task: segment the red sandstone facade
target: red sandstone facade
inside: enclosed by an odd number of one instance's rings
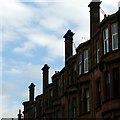
[[[29,87],[30,91],[30,100],[26,102],[23,102],[24,108],[24,120],[32,119],[33,120],[52,120],[64,119],[68,120],[97,119],[99,118],[103,120],[105,119],[109,120],[112,119],[116,120],[120,120],[120,9],[114,14],[107,16],[100,22],[100,15],[99,11],[101,2],[93,0],[89,5],[90,9],[90,40],[86,41],[87,42],[82,43],[77,47],[75,56],[73,55],[72,50],[73,37],[74,33],[69,30],[67,32],[64,36],[65,40],[65,65],[61,71],[55,73],[52,77],[52,83],[48,85],[49,67],[46,63],[42,69],[43,71],[43,94],[37,96],[34,101],[34,86],[33,82]]]

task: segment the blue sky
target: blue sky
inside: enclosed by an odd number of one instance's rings
[[[41,69],[46,62],[50,67],[50,79],[56,70],[61,70],[64,65],[64,41],[63,37],[69,28],[75,33],[74,38],[74,42],[77,47],[81,43],[89,39],[89,10],[88,5],[92,0],[74,0],[68,1],[70,0],[2,0],[0,2],[0,55],[1,53],[0,62],[0,71],[1,69],[0,78],[1,89],[0,98],[0,106],[2,106],[0,114],[0,118],[5,117],[17,117],[18,112],[19,108],[23,110],[22,103],[23,102],[28,100],[28,87],[32,81],[36,85],[35,94],[37,95],[42,93],[42,73]],[[102,2],[101,6],[107,15],[114,13],[118,10],[118,1],[120,0],[115,0],[114,2],[107,0]],[[104,17],[101,13],[101,19]]]

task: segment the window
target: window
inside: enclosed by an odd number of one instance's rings
[[[87,73],[88,71],[88,50],[85,50],[84,53],[84,73]]]
[[[75,83],[76,81],[76,63],[73,63],[73,71],[72,82]]]
[[[58,78],[55,83],[55,88],[54,93],[55,91],[55,96],[56,98],[60,96],[60,80]]]
[[[62,85],[62,92],[64,92],[65,82],[64,77],[64,73],[61,77]]]
[[[71,118],[72,116],[72,109],[71,111],[72,107],[71,109],[71,103],[69,99],[68,101],[68,118]]]
[[[110,98],[110,74],[111,73],[107,72],[105,74],[105,79],[106,91],[106,100],[109,100]]]
[[[97,80],[96,91],[96,108],[100,106],[101,102],[101,85],[100,80]]]
[[[98,64],[99,62],[100,54],[100,50],[99,41],[97,41],[96,44],[96,60]]]
[[[68,69],[68,84],[71,85],[71,66],[69,66]]]
[[[60,90],[61,86],[61,82],[59,78],[58,83],[58,96],[60,96],[60,92],[61,88]]]
[[[45,97],[45,98],[46,110],[49,106],[49,99],[47,98],[49,98],[48,94],[49,96],[48,92],[48,90]]]
[[[79,75],[83,74],[82,73],[82,53],[80,53],[79,60]]]
[[[101,102],[101,84],[99,80],[98,82],[98,104],[102,103]]]
[[[108,35],[108,28],[107,28],[103,31],[103,35],[104,45],[104,53],[105,55],[108,51],[109,53],[109,48]]]
[[[73,66],[73,70],[76,71],[76,63],[74,63]]]
[[[76,116],[76,107],[77,109],[76,102],[76,98],[73,98],[72,101],[72,118],[75,118]]]
[[[112,73],[113,78],[112,76],[113,80],[112,78],[113,82],[112,80],[113,83],[113,97],[119,97],[120,95],[120,91],[119,86],[120,88],[119,75],[119,68],[113,68]]]
[[[118,27],[117,23],[115,23],[111,25],[111,29],[112,37],[112,50],[114,50],[118,49]]]
[[[53,96],[53,90],[51,88],[50,93],[50,98],[54,97]]]
[[[34,110],[35,114],[35,118],[37,118],[37,109],[35,104]]]
[[[90,94],[89,96],[90,92],[89,94],[89,89],[86,89],[86,93],[85,91],[86,97],[86,111],[89,112],[90,110]]]
[[[82,91],[80,91],[80,115],[83,111],[82,109],[83,107],[83,102]]]
[[[40,103],[40,114],[42,114],[43,110],[43,102],[41,98]]]
[[[77,108],[76,97],[72,97],[74,98],[68,100],[68,118],[75,118],[77,113]]]
[[[50,108],[51,104],[53,97],[53,90],[51,88],[49,91],[49,99],[48,97],[49,102],[49,106]]]
[[[55,94],[55,98],[59,97],[58,96],[58,90],[59,92],[58,87],[58,81],[59,80],[55,81],[55,91],[54,89]]]
[[[116,120],[120,120],[120,116],[116,116],[115,119]]]

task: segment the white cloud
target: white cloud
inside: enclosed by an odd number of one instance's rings
[[[29,57],[32,57],[34,55],[30,52],[34,49],[34,45],[29,42],[24,42],[22,45],[22,46],[14,48],[13,52],[23,54]]]
[[[13,84],[12,81],[10,84],[10,81],[8,85],[7,81],[4,81],[2,85],[2,93],[6,93],[4,92],[9,93],[11,91],[12,91],[16,92],[13,90],[16,90],[17,86],[17,84]]]
[[[19,82],[21,81],[16,80],[21,78],[24,80],[20,80],[23,82],[25,79],[26,77],[28,81],[35,80],[41,79],[40,78],[40,70],[42,65],[29,63],[22,63],[22,64],[18,62],[15,63],[17,64],[14,64],[10,62],[8,64],[6,61],[5,65],[4,74],[7,75],[14,77],[16,77],[18,78],[14,80]]]
[[[54,31],[61,29],[62,29],[62,28],[66,23],[65,24],[65,20],[62,19],[57,16],[56,17],[52,15],[52,16],[47,18],[40,21],[40,25],[44,27],[44,28],[49,30]]]
[[[15,68],[11,68],[8,72],[8,74],[10,74],[17,75],[21,73],[21,71]],[[6,72],[7,72],[7,71],[6,70]]]
[[[22,102],[24,102],[24,100],[28,100],[28,86],[31,82],[35,82],[35,83],[41,80],[41,70],[40,72],[41,66],[39,65],[35,65],[31,63],[26,64],[20,63],[16,61],[16,63],[15,60],[12,64],[7,62],[5,65],[7,69],[4,69],[4,74],[7,76],[9,76],[9,79],[2,81],[2,95],[0,96],[0,100],[1,98],[3,102],[2,111],[2,117],[17,117],[19,107],[20,109],[22,105]],[[40,94],[41,92],[42,91],[37,91],[37,94]],[[13,63],[15,62],[15,66]],[[4,77],[3,80],[5,77],[4,75]],[[12,105],[11,107],[9,106]],[[38,85],[37,87],[39,87]],[[20,101],[21,100],[23,101]]]
[[[19,109],[22,109],[23,110],[21,106],[22,105],[15,104],[13,105],[12,106],[10,109],[8,107],[10,106],[6,106],[2,112],[3,112],[2,118],[17,118],[18,116],[17,117]],[[8,113],[9,113],[9,114],[8,115]]]
[[[79,9],[78,4],[69,4],[66,6],[65,7],[64,2],[57,2],[52,5],[53,4],[51,4],[47,6],[49,8],[39,8],[33,9],[32,8],[33,12],[29,9],[31,8],[26,5],[22,5],[21,3],[15,2],[15,3],[13,2],[13,9],[10,9],[12,6],[7,8],[10,10],[11,14],[14,8],[16,8],[16,12],[14,14],[14,12],[12,13],[16,16],[16,14],[23,12],[24,13],[19,16],[17,17],[13,21],[12,24],[11,29],[6,30],[6,33],[4,37],[5,40],[12,40],[16,39],[17,40],[16,36],[19,34],[12,31],[14,31],[13,28],[20,28],[15,30],[21,34],[26,38],[23,43],[18,46],[14,48],[14,52],[17,53],[23,54],[27,56],[33,56],[32,50],[33,50],[37,47],[35,46],[42,47],[40,46],[49,48],[48,49],[48,53],[56,57],[61,56],[63,56],[64,47],[63,49],[62,45],[63,40],[61,41],[59,40],[58,42],[56,34],[60,34],[63,30],[68,28],[70,23],[68,22],[72,21],[75,23],[76,23],[80,22],[80,18],[81,18],[77,13]],[[25,22],[23,21],[28,21],[28,19],[35,21],[36,17],[38,21],[39,18],[39,24],[37,25],[41,25],[44,29],[51,31],[54,31],[54,35],[43,33],[46,31],[42,31],[42,29],[37,27],[36,31],[35,28],[31,27],[30,28],[31,22]],[[33,14],[38,14],[37,17],[35,15],[35,19],[30,18]],[[17,19],[19,19],[19,17],[22,18],[21,22]],[[28,30],[27,28],[26,30],[25,26],[29,26]],[[60,47],[56,47],[59,42]],[[59,54],[58,53],[57,55],[55,50],[57,50]],[[36,11],[36,9],[37,9],[37,13],[35,13]],[[49,51],[51,50],[52,52],[50,53]],[[13,32],[9,32],[9,30],[11,31]],[[40,3],[41,5],[43,4],[41,3]],[[22,12],[21,9],[22,9],[23,9]],[[24,12],[23,11],[23,10],[26,11]],[[28,15],[25,14],[29,13],[28,14]],[[6,15],[5,16],[7,19]],[[31,15],[30,13],[31,11]],[[51,15],[52,13],[52,17]],[[75,8],[77,9],[74,9]],[[77,14],[74,14],[75,13]],[[42,19],[43,18],[45,19]],[[84,29],[84,26],[83,27]],[[25,34],[22,34],[23,33]],[[62,38],[62,35],[61,36]],[[54,44],[56,45],[53,45]]]
[[[1,10],[0,16],[2,20],[3,18],[3,23],[5,23],[5,25],[10,25],[8,24],[13,25],[18,25],[16,26],[21,25],[24,23],[28,22],[30,17],[32,17],[31,10],[32,9],[28,9],[30,8],[26,6],[17,0],[13,0],[9,1],[10,0],[5,0],[1,2],[0,7],[0,12]],[[24,21],[25,20],[27,21]]]
[[[5,113],[5,109],[4,109],[6,106],[6,104],[3,105],[3,101],[6,102],[7,100],[8,98],[9,100],[9,96],[1,93],[0,96],[0,105],[1,105],[0,118],[4,117],[3,116],[4,111]]]
[[[23,102],[28,100],[28,95],[29,97],[28,92],[27,86],[26,85],[26,90],[25,91],[21,91],[19,94],[19,96],[23,98],[25,100],[21,102]]]
[[[18,53],[20,53],[27,56],[33,56],[32,51],[37,48],[39,47],[39,48],[41,47],[47,49],[48,53],[47,56],[54,58],[59,57],[65,56],[64,55],[64,40],[58,40],[58,38],[56,36],[52,35],[45,34],[43,33],[44,34],[38,33],[40,34],[34,34],[33,32],[33,34],[26,36],[28,37],[28,41],[23,43],[22,46],[21,46],[14,48],[13,52]],[[42,52],[44,52],[43,50]]]
[[[35,95],[41,94],[42,92],[42,85],[41,85],[43,77],[42,76],[42,72],[41,67],[42,69],[43,65],[39,65],[37,64],[35,65],[31,63],[24,64],[26,63],[20,63],[16,61],[13,61],[13,62],[5,64],[6,67],[7,65],[9,69],[7,69],[6,75],[7,77],[9,73],[10,80],[4,81],[3,82],[3,95],[5,96],[2,96],[3,102],[4,103],[2,108],[5,109],[1,112],[3,113],[3,117],[16,117],[14,116],[18,114],[18,109],[22,108],[21,107],[22,102],[23,102],[29,99],[28,97],[29,97],[28,87],[31,82],[34,82],[36,86],[36,93]],[[51,83],[51,76],[54,74],[55,70],[59,70],[61,68],[56,67],[52,67],[51,69],[50,67],[49,79]],[[10,103],[13,107],[11,108],[9,108],[9,105]],[[13,100],[12,97],[16,100],[11,102],[11,99]],[[24,101],[19,101],[19,99],[21,99]],[[12,113],[8,114],[10,110],[11,112]],[[18,71],[20,71],[19,74],[18,76]],[[12,64],[15,63],[15,66]],[[23,88],[21,87],[26,86]],[[12,78],[12,82],[11,80]],[[17,74],[14,74],[15,73]],[[22,109],[23,111],[23,108]]]
[[[36,88],[37,94],[41,93],[40,85],[42,82],[42,74],[41,68],[43,67],[43,63],[54,63],[57,58],[64,56],[64,41],[63,36],[68,29],[72,29],[73,32],[75,32],[74,41],[77,47],[82,41],[89,39],[89,10],[88,5],[91,0],[82,1],[80,0],[57,0],[59,1],[53,0],[31,0],[31,5],[28,3],[23,3],[26,2],[30,2],[30,0],[22,0],[23,2],[17,0],[4,0],[0,2],[0,19],[2,23],[0,30],[1,40],[4,40],[2,48],[7,51],[6,47],[12,44],[17,43],[12,47],[11,52],[13,49],[14,55],[19,56],[19,60],[13,60],[13,56],[9,55],[7,57],[3,55],[7,60],[2,64],[4,68],[4,75],[3,79],[5,78],[8,80],[3,82],[4,91],[3,98],[0,95],[0,99],[3,99],[4,102],[3,107],[3,115],[9,117],[14,117],[18,114],[18,109],[21,108],[21,104],[18,104],[15,98],[17,97],[21,98],[26,100],[28,95],[28,86],[31,82],[40,83],[36,84],[37,90]],[[111,13],[117,11],[117,1],[115,2],[106,0],[102,2],[101,6],[106,13]],[[47,51],[45,55],[34,58],[34,50],[43,48]],[[50,73],[50,77],[53,75],[55,70],[61,70],[62,66],[58,67],[51,66]],[[10,98],[11,96],[15,99],[14,106],[8,108],[8,103],[12,102]],[[31,59],[34,59],[34,63],[32,63]],[[44,52],[43,50],[39,52]],[[22,59],[24,56],[24,60]]]
[[[48,56],[52,58],[54,58],[63,57],[64,55],[64,50],[65,52],[64,47],[64,41],[60,40],[54,40],[56,41],[52,41],[48,46]]]

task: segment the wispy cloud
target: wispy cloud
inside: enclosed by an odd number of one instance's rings
[[[89,10],[88,5],[90,2],[90,0],[83,1],[79,0],[47,0],[4,0],[0,2],[0,42],[3,44],[0,44],[1,52],[2,56],[0,60],[2,68],[2,81],[3,93],[0,97],[0,100],[3,100],[4,103],[2,108],[4,109],[3,113],[3,117],[14,117],[18,113],[18,109],[21,108],[21,103],[25,100],[27,100],[28,94],[28,85],[33,81],[36,85],[36,95],[42,93],[42,73],[41,69],[46,62],[51,67],[50,72],[50,76],[49,78],[53,75],[55,70],[60,70],[64,64],[64,41],[63,36],[68,29],[72,29],[73,32],[75,32],[74,41],[77,47],[80,43],[89,39]],[[117,4],[118,0],[116,2],[105,0],[101,5],[103,9],[107,13],[112,13],[117,11]],[[12,106],[10,106],[10,102]]]

